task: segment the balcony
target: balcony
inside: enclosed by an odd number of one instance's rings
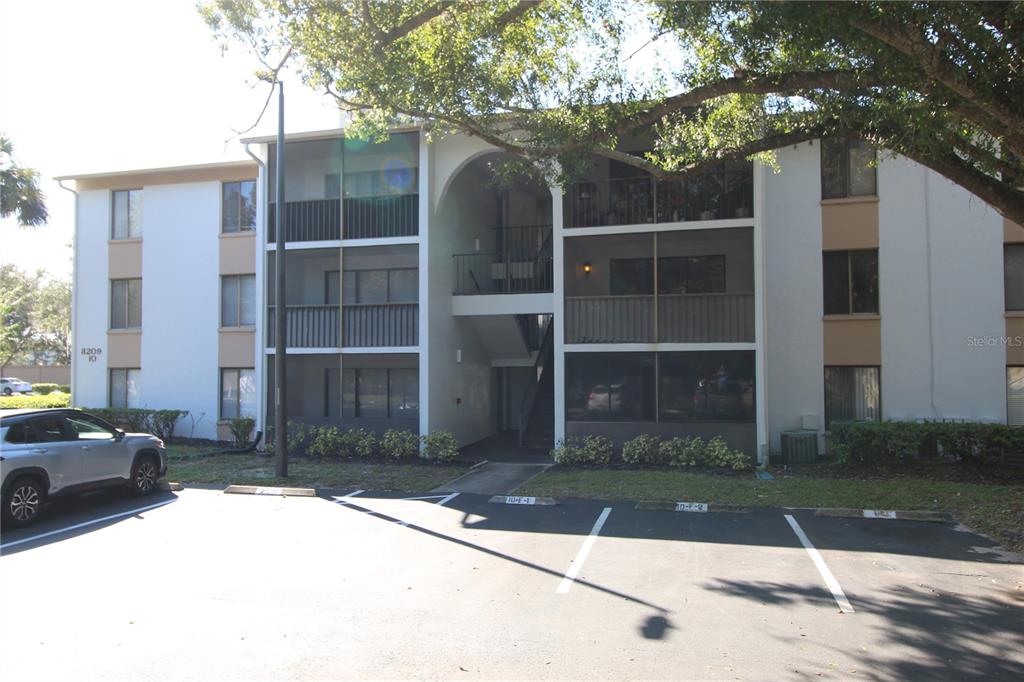
[[[649,176],[638,176],[577,182],[566,187],[564,195],[564,222],[566,228],[751,218],[753,203],[753,175],[751,166],[745,163],[744,167],[704,173],[678,181],[659,181]]]
[[[286,305],[286,348],[339,348],[339,305]],[[268,346],[274,346],[276,342],[276,307],[271,305],[268,309]]]
[[[418,236],[419,194],[409,194],[354,197],[344,199],[344,239],[374,239]]]
[[[455,279],[454,295],[518,293],[543,293],[553,291],[553,268],[550,225],[533,226],[495,229],[491,231],[489,238],[494,250],[489,253],[454,254]]]
[[[337,199],[316,199],[304,201],[285,202],[285,219],[286,231],[285,238],[287,242],[336,241],[340,239],[341,230],[341,202]],[[276,242],[276,204],[271,202],[268,209],[268,243]]]
[[[703,343],[754,342],[754,293],[716,293],[712,294],[684,294],[651,296],[603,296],[569,297],[565,298],[566,343]]]
[[[379,304],[367,304],[345,305],[343,309],[343,347],[377,347],[414,346],[418,345],[418,303],[381,303]]]

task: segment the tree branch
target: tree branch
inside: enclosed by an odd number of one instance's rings
[[[377,36],[381,47],[387,47],[392,43],[417,29],[445,12],[454,3],[446,1],[442,1],[425,9],[409,18],[399,25],[386,32],[377,31]],[[364,0],[363,6],[364,17],[369,18],[369,9],[367,4]]]

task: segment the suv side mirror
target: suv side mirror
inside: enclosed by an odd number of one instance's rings
[[[116,429],[115,436],[115,440],[119,442],[123,440],[125,436],[125,432],[119,429]]]

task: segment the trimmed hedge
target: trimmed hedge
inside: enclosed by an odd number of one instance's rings
[[[450,432],[440,431],[419,437],[416,433],[405,430],[389,429],[380,437],[372,431],[362,428],[344,430],[335,426],[320,426],[289,422],[287,441],[290,455],[320,458],[369,459],[383,456],[395,460],[415,460],[419,454],[421,441],[423,445],[423,453],[426,458],[442,462],[452,462],[458,455],[458,443]],[[265,443],[266,451],[272,453],[274,441],[272,431],[268,431]]]
[[[29,409],[62,408],[70,406],[70,395],[63,393],[54,392],[46,395],[28,395],[0,396],[0,409]]]
[[[925,422],[884,421],[880,422],[854,422],[834,423],[831,428],[831,446],[834,457],[840,463],[876,465],[898,463],[928,455],[936,449],[958,461],[980,464],[994,464],[1000,461],[1004,450],[1019,451],[1024,449],[1024,429],[1000,424],[981,423]]]
[[[606,465],[610,462],[614,449],[614,445],[610,438],[603,436],[589,435],[582,438],[575,436],[571,436],[559,441],[551,452],[552,457],[557,464],[565,464]]]
[[[675,467],[699,466],[740,470],[752,467],[751,457],[741,451],[730,448],[724,439],[717,436],[706,442],[700,437],[677,437],[666,441],[653,434],[641,434],[623,444],[621,453],[622,463],[632,467],[656,467],[668,465]],[[557,464],[571,465],[605,466],[611,461],[614,450],[613,442],[604,436],[570,436],[558,442],[550,453]]]
[[[127,432],[150,433],[165,441],[173,438],[176,424],[189,413],[183,410],[160,410],[136,408],[82,408],[86,411],[102,419]]]
[[[32,385],[32,393],[40,395],[47,395],[59,390],[58,384],[54,383],[36,383]]]

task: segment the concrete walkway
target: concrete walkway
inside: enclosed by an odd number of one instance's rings
[[[487,495],[500,495],[509,494],[528,480],[544,471],[551,464],[533,464],[488,462],[473,469],[469,472],[437,488],[433,492],[446,492],[471,493]]]

